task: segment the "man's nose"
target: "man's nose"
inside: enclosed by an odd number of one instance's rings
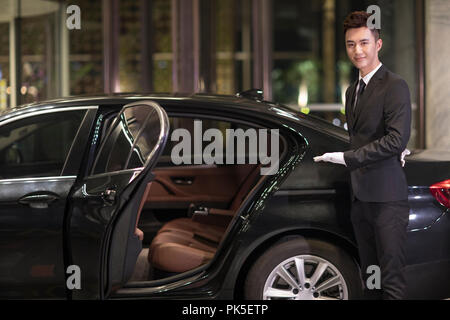
[[[362,53],[362,47],[358,44],[356,44],[355,47],[355,52],[358,53]]]

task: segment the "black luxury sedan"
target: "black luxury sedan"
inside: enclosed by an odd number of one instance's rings
[[[347,132],[320,119],[293,111],[279,104],[263,101],[258,94],[249,92],[233,96],[199,94],[191,95],[122,95],[68,98],[25,105],[0,114],[0,299],[257,299],[324,300],[357,299],[361,297],[362,285],[357,250],[349,216],[351,201],[348,170],[344,167],[328,163],[314,163],[312,158],[327,152],[347,151],[350,145]],[[405,169],[409,185],[410,218],[408,229],[407,265],[408,299],[441,299],[450,297],[450,152],[416,150],[407,158]]]

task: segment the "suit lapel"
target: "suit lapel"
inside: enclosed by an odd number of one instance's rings
[[[385,73],[385,68],[383,64],[382,66],[375,74],[372,78],[362,94],[361,99],[359,99],[355,108],[355,112],[353,116],[353,124],[352,128],[355,129],[357,123],[360,117],[360,115],[364,106],[367,106],[370,97],[377,87],[380,84],[384,77]]]
[[[351,85],[349,92],[350,95],[349,96],[347,100],[346,98],[346,111],[348,126],[349,130],[351,128],[353,128],[354,118],[353,108],[352,106],[353,98],[355,95],[355,93],[358,81],[357,81]]]

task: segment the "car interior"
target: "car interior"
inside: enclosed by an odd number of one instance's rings
[[[205,265],[213,259],[221,242],[225,237],[233,219],[250,193],[266,176],[261,175],[261,164],[233,164],[213,164],[185,165],[176,166],[170,163],[170,152],[173,146],[169,137],[164,152],[153,172],[155,176],[152,182],[148,184],[140,205],[136,226],[135,233],[142,241],[143,248],[137,260],[134,272],[130,281],[150,281],[162,279],[192,270]],[[195,119],[191,118],[180,119],[170,117],[171,129],[169,136],[174,129],[173,124],[188,129]],[[237,124],[220,121],[213,121],[207,125],[213,127],[235,127]]]
[[[159,168],[154,170],[155,178],[148,186],[141,204],[141,210],[135,234],[143,240],[143,249],[136,264],[135,272],[131,280],[155,280],[192,270],[209,262],[213,257],[231,222],[250,190],[255,187],[260,178],[260,165],[233,165],[228,167],[203,167]],[[189,184],[180,185],[176,183],[180,180],[193,182]]]

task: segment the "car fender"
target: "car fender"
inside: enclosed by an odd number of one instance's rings
[[[290,228],[279,229],[268,233],[264,233],[257,236],[253,234],[249,234],[240,240],[239,249],[225,275],[223,285],[218,298],[229,299],[242,299],[242,290],[246,275],[256,259],[272,246],[281,241],[291,238],[312,238],[329,241],[341,247],[348,252],[351,256],[355,258],[355,262],[359,264],[357,250],[355,243],[345,235],[328,229],[317,227],[292,227]]]

